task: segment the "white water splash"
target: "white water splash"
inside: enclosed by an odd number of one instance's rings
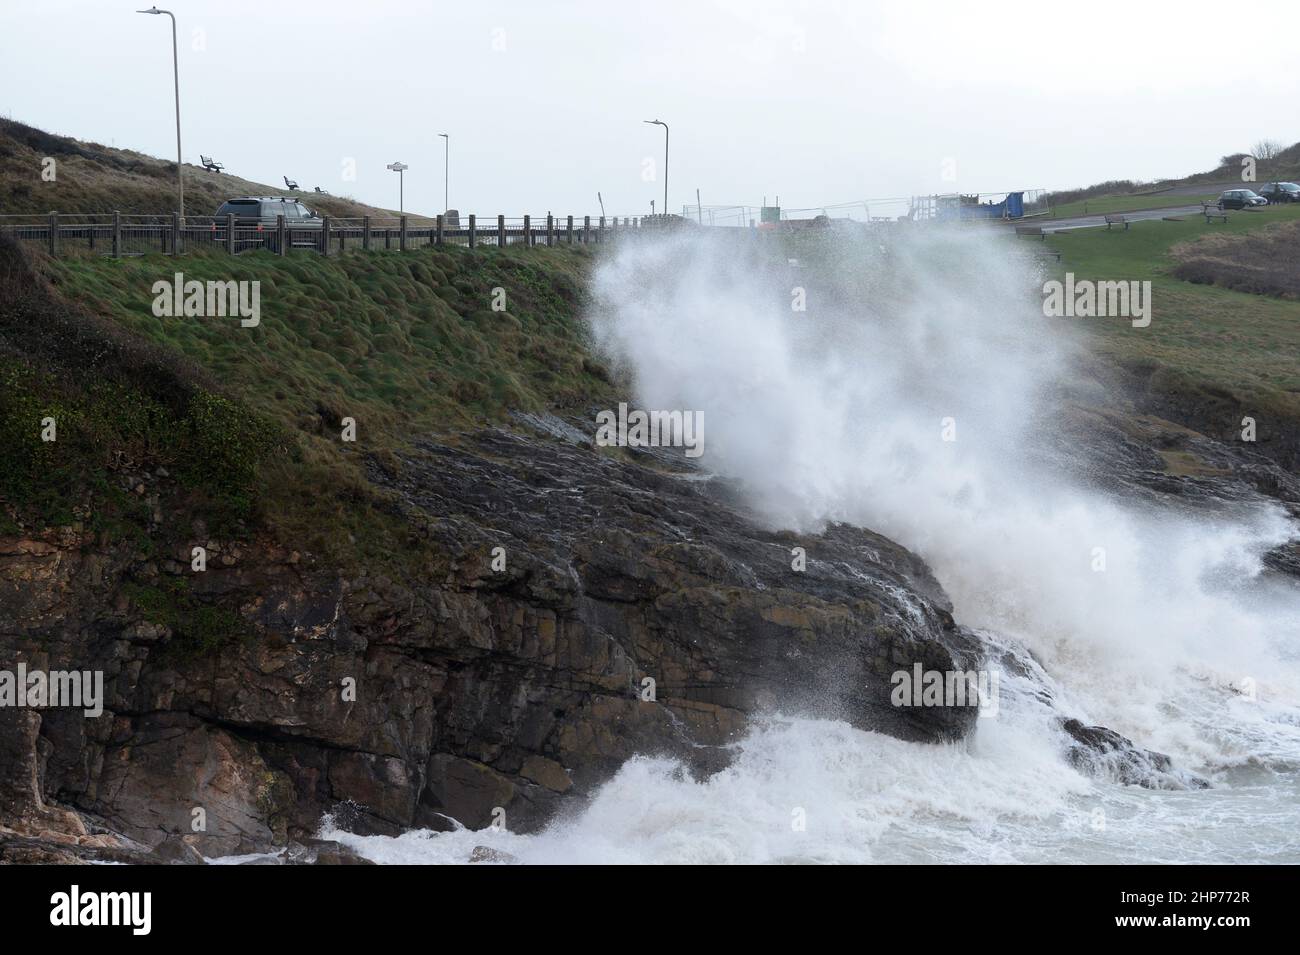
[[[1001,711],[960,744],[911,744],[830,721],[773,717],[753,727],[728,770],[697,781],[671,760],[633,759],[585,807],[534,836],[497,832],[410,833],[394,839],[324,831],[382,862],[466,862],[477,845],[491,846],[523,862],[1300,861],[1295,831],[1300,820],[1300,604],[1295,587],[1270,583],[1261,573],[1261,554],[1297,532],[1279,509],[1261,502],[1222,517],[1191,517],[1096,489],[1046,453],[1053,431],[1063,426],[1057,387],[1074,373],[1070,328],[1040,316],[1032,264],[983,232],[932,230],[877,243],[843,243],[833,266],[810,269],[766,268],[735,246],[700,236],[625,244],[598,269],[593,326],[599,343],[635,379],[639,407],[702,410],[707,421],[704,466],[739,481],[773,525],[811,531],[834,519],[873,528],[922,554],[954,600],[956,619],[1032,651],[1057,702],[1051,706],[1013,673],[1004,673]],[[1082,776],[1067,764],[1057,718],[1062,711],[1111,727],[1213,779],[1210,791],[1152,791]],[[794,283],[806,288],[808,312],[790,311]],[[1255,701],[1232,690],[1244,677],[1254,680]],[[945,418],[955,423],[957,441],[941,440]],[[1094,571],[1095,548],[1104,548],[1106,570]]]
[[[887,246],[842,241],[831,267],[763,270],[733,246],[698,237],[630,245],[597,273],[594,327],[599,343],[633,375],[642,406],[703,410],[708,425],[704,466],[740,481],[775,526],[814,530],[830,519],[870,527],[913,549],[928,561],[954,601],[957,620],[1012,636],[1031,650],[1063,685],[1082,714],[1203,770],[1241,756],[1229,729],[1208,726],[1189,700],[1252,679],[1264,698],[1300,701],[1295,659],[1300,643],[1300,594],[1261,581],[1262,553],[1298,533],[1279,507],[1263,503],[1222,518],[1191,517],[1088,487],[1049,451],[1066,420],[1058,395],[1072,375],[1077,346],[1069,323],[1043,318],[1033,262],[984,232],[934,229],[904,233]],[[792,282],[805,289],[808,311],[792,312]],[[1170,706],[1183,708],[1185,720],[1169,720]],[[1093,569],[1100,548],[1106,570]],[[946,424],[957,440],[943,441]]]

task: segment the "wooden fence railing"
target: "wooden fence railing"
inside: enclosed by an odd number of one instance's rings
[[[188,250],[208,249],[236,254],[261,248],[281,256],[292,250],[309,250],[326,256],[354,249],[388,249],[401,251],[430,246],[456,245],[469,247],[544,246],[590,244],[610,241],[630,232],[658,225],[653,217],[525,216],[520,218],[467,216],[450,219],[408,216],[344,218],[249,220],[226,217],[187,217],[183,220],[177,215],[83,215],[52,212],[47,215],[0,215],[0,235],[43,245],[54,256],[83,253],[119,256],[153,253],[174,254]]]

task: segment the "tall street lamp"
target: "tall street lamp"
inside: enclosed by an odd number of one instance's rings
[[[156,15],[165,14],[171,18],[172,23],[176,125],[177,147],[178,203],[180,218],[184,218],[183,182],[181,171],[181,135],[179,97],[178,59],[175,16],[169,10],[160,10],[156,6],[146,10],[136,11],[139,13]]]
[[[643,121],[647,124],[663,126],[665,133],[665,153],[664,176],[664,197],[663,204],[664,214],[667,214],[668,202],[668,159],[669,131],[668,124],[657,119],[650,121]]]
[[[410,166],[400,162],[389,163],[386,168],[399,173],[399,213],[404,213],[404,178],[403,173]]]
[[[440,133],[439,136],[445,140],[444,177],[444,212],[449,211],[449,193],[448,189],[449,177],[449,135],[445,133]]]

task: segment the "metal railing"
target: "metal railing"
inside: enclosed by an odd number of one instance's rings
[[[432,246],[493,247],[548,247],[602,243],[654,224],[652,220],[635,217],[522,216],[518,218],[465,216],[325,217],[308,221],[285,219],[253,221],[229,217],[125,214],[85,215],[52,212],[47,215],[0,215],[0,233],[16,240],[42,245],[53,256],[102,255],[118,257],[209,250],[234,254],[263,250],[278,255],[304,250],[327,256],[355,250],[406,251]]]

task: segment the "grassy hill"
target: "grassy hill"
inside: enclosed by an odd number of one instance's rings
[[[1049,193],[1047,198],[1056,217],[1084,214],[1087,200],[1086,211],[1094,214],[1120,212],[1196,203],[1201,198],[1215,196],[1230,184],[1249,186],[1241,181],[1243,153],[1222,157],[1215,168],[1181,178],[1162,179],[1148,182],[1128,180],[1109,181],[1071,190],[1060,190]],[[1300,181],[1300,142],[1281,151],[1271,160],[1258,160],[1256,167],[1256,183],[1272,181]]]
[[[158,526],[156,506],[139,489],[166,474],[173,525],[201,519],[214,533],[238,537],[265,533],[346,565],[383,566],[422,559],[418,539],[366,477],[367,466],[398,467],[396,452],[430,431],[443,434],[505,419],[509,410],[583,410],[616,402],[621,390],[589,349],[581,316],[592,252],[585,248],[423,249],[401,254],[377,250],[326,258],[305,252],[279,257],[258,250],[235,257],[197,250],[179,259],[153,254],[126,259],[84,257],[50,260],[41,250],[0,244],[0,533],[36,533],[51,526],[84,525],[149,549]],[[1269,208],[1211,226],[1200,220],[1139,222],[1128,231],[1087,230],[1049,238],[1064,254],[1061,268],[1083,278],[1152,280],[1155,294],[1153,326],[1134,330],[1126,322],[1088,321],[1097,355],[1137,376],[1153,393],[1231,417],[1244,407],[1300,433],[1300,301],[1231,288],[1220,270],[1179,278],[1179,263],[1277,256],[1282,269],[1293,243],[1271,240],[1234,251],[1221,245],[1265,227],[1300,220],[1300,208]],[[38,157],[61,155],[59,194],[80,196],[63,207],[155,211],[172,200],[167,163],[122,150],[107,150],[6,122],[0,126],[0,179],[26,210],[45,210]],[[262,315],[257,328],[242,328],[237,319],[168,319],[152,314],[153,283],[179,270],[189,279],[260,282]],[[232,180],[194,170],[195,194],[215,201],[230,192]],[[344,417],[356,419],[357,443],[339,441]],[[41,441],[42,421],[57,420],[58,441]],[[342,214],[379,210],[321,203],[323,211]],[[505,290],[505,311],[492,310],[495,289]],[[1218,246],[1181,252],[1208,235]],[[268,187],[243,182],[239,191],[266,192]]]
[[[176,163],[133,152],[52,134],[13,120],[0,119],[0,214],[43,214],[52,211],[92,214],[119,212],[126,214],[154,214],[174,210],[176,194]],[[297,195],[319,213],[342,217],[398,215],[395,211],[372,207],[345,197],[323,196],[245,180],[233,175],[213,173],[187,163],[182,168],[187,214],[212,215],[225,199],[240,195]],[[52,183],[42,180],[42,161],[48,156],[56,161],[56,179]]]
[[[0,533],[35,533],[50,526],[88,526],[149,548],[158,528],[151,494],[161,473],[174,525],[200,520],[215,534],[240,538],[264,533],[347,566],[378,566],[420,560],[419,540],[394,548],[412,532],[365,476],[370,465],[396,466],[395,452],[421,436],[505,421],[508,411],[573,410],[616,400],[609,372],[589,354],[580,315],[591,254],[586,248],[428,249],[402,254],[377,250],[327,258],[304,252],[281,258],[259,250],[235,257],[197,249],[178,260],[167,256],[48,258],[41,249],[0,243]],[[169,209],[173,200],[175,165],[151,157],[51,135],[22,124],[0,120],[0,211],[10,214],[58,210],[148,212]],[[187,279],[260,282],[261,323],[246,329],[235,319],[158,318],[152,312],[153,284],[181,270]],[[274,194],[282,190],[185,166],[187,204],[213,208],[231,193]],[[345,199],[309,197],[309,204],[332,215],[389,214]],[[58,183],[40,181],[41,158],[58,159]],[[342,418],[356,419],[357,442],[341,442]],[[57,441],[41,441],[44,420],[57,421]],[[505,310],[492,310],[497,288],[505,292]]]
[[[1085,229],[1052,234],[1045,242],[1062,252],[1058,273],[1073,272],[1077,279],[1150,281],[1152,285],[1152,322],[1148,328],[1133,328],[1126,319],[1081,319],[1097,355],[1137,377],[1155,400],[1185,412],[1184,423],[1200,426],[1220,425],[1225,434],[1247,413],[1278,434],[1282,444],[1300,448],[1300,303],[1291,292],[1295,270],[1295,229],[1300,228],[1300,205],[1288,205],[1231,214],[1228,223],[1208,223],[1200,216],[1136,222],[1127,230]]]
[[[260,251],[240,256],[204,255],[48,260],[43,254],[0,242],[0,381],[0,418],[6,452],[0,472],[1,525],[37,527],[93,514],[101,521],[139,523],[138,505],[127,491],[141,469],[181,476],[190,506],[210,525],[237,536],[263,529],[346,563],[359,559],[381,564],[394,556],[388,541],[399,529],[363,477],[367,459],[393,463],[392,452],[430,432],[448,432],[504,419],[509,410],[576,410],[617,400],[608,372],[588,353],[580,313],[590,254],[586,249],[428,250],[403,254],[375,252],[325,258],[307,252],[282,258]],[[237,318],[157,318],[152,311],[152,284],[181,268],[187,279],[261,282],[261,324],[244,329]],[[60,422],[57,443],[40,441],[40,422],[48,416]],[[356,443],[340,441],[345,416],[356,421]],[[505,289],[507,310],[492,312],[493,289]]]

